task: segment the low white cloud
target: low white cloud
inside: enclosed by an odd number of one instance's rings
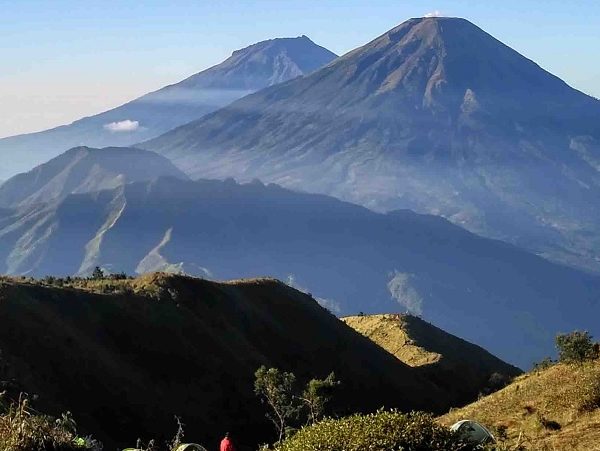
[[[423,314],[423,299],[416,286],[417,277],[412,274],[395,271],[390,274],[390,279],[387,286],[391,296],[411,314],[419,316]]]
[[[139,121],[133,121],[128,119],[126,120],[109,123],[104,125],[105,129],[111,132],[131,132],[137,130],[139,127]]]
[[[429,12],[424,15],[425,18],[440,17],[444,16],[443,15],[442,12],[438,10],[434,10],[434,11]]]
[[[306,294],[313,296],[317,303],[331,312],[335,314],[341,313],[341,305],[336,301],[332,299],[324,298],[315,296],[309,292],[306,288],[298,284],[294,275],[290,274],[286,280],[286,284],[291,287]]]

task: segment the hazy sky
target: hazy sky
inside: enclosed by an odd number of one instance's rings
[[[600,0],[436,0],[305,0],[301,1],[281,0],[134,1],[56,0],[0,0],[0,137],[48,128],[108,109],[166,84],[175,82],[225,59],[236,49],[264,39],[306,34],[315,42],[341,54],[365,43],[405,20],[434,11],[447,15],[465,17],[580,90],[600,98]]]

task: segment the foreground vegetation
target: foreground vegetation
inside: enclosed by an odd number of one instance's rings
[[[0,414],[0,451],[45,451],[49,450],[56,451],[98,451],[102,449],[101,444],[89,437],[80,437],[77,433],[76,423],[70,413],[63,414],[60,418],[54,418],[37,412],[30,407],[28,399],[22,396],[16,401],[7,401],[0,398],[3,401]]]
[[[453,451],[478,449],[473,445],[466,443],[456,434],[435,422],[432,416],[422,413],[414,413],[406,414],[395,411],[381,411],[376,413],[365,415],[354,415],[340,419],[327,419],[315,424],[304,428],[275,448],[278,451],[381,451],[400,450],[423,451]]]

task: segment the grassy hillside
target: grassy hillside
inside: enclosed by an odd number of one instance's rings
[[[341,318],[344,322],[361,334],[369,338],[409,366],[414,367],[445,390],[453,393],[457,398],[457,404],[469,402],[477,397],[479,393],[495,389],[502,381],[521,374],[520,370],[494,356],[482,348],[450,334],[415,316],[395,314],[355,316]]]
[[[587,451],[600,450],[600,360],[580,365],[559,364],[541,371],[534,371],[519,377],[513,383],[502,390],[463,408],[453,410],[439,419],[442,424],[450,425],[461,419],[474,419],[496,430],[505,431],[507,444],[514,448],[518,442],[528,450],[572,450]]]
[[[301,382],[315,376],[324,377],[332,370],[342,382],[331,410],[339,414],[374,410],[383,406],[405,410],[422,409],[440,412],[450,404],[450,397],[415,371],[339,321],[309,296],[273,279],[257,279],[219,283],[179,276],[153,274],[132,280],[83,281],[42,283],[26,279],[0,278],[0,348],[11,373],[30,394],[40,394],[36,407],[55,416],[68,410],[74,413],[81,428],[104,442],[107,450],[119,445],[133,445],[137,437],[162,439],[172,436],[176,426],[174,416],[178,414],[186,425],[189,439],[213,448],[225,430],[234,431],[241,442],[252,446],[273,439],[262,408],[253,393],[253,374],[261,364],[295,372]]]

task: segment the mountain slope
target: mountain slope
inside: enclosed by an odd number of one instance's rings
[[[71,286],[62,288],[8,279],[0,279],[0,347],[4,359],[27,392],[40,394],[39,409],[52,414],[69,410],[75,413],[81,427],[103,441],[106,449],[133,445],[138,437],[164,439],[172,436],[175,414],[186,424],[187,440],[199,442],[213,450],[226,429],[235,432],[240,444],[255,445],[271,440],[270,428],[264,416],[264,409],[253,393],[254,372],[262,364],[294,372],[302,383],[315,376],[324,377],[332,370],[343,383],[331,408],[338,412],[374,410],[383,405],[439,411],[448,405],[446,394],[371,342],[347,327],[308,296],[274,280],[266,279],[217,283],[183,277],[152,274],[135,280],[115,281],[73,281]]]
[[[448,426],[461,419],[473,419],[494,429],[504,428],[507,438],[508,449],[516,449],[516,444],[520,443],[527,450],[557,450],[594,451],[599,449],[600,431],[600,362],[596,361],[580,365],[568,365],[560,364],[541,371],[535,371],[517,378],[511,385],[476,402],[463,408],[455,409],[440,418],[440,422]]]
[[[466,403],[470,399],[475,399],[481,392],[494,389],[494,378],[507,380],[522,373],[519,369],[502,361],[482,348],[450,334],[415,316],[408,315],[384,314],[382,315],[361,315],[341,318],[344,322],[358,332],[370,339],[409,366],[417,368],[424,374],[452,393],[456,393]]]
[[[0,179],[28,170],[70,148],[83,145],[92,147],[125,146],[157,136],[171,129],[196,119],[248,94],[274,84],[312,72],[334,59],[336,55],[312,42],[309,38],[304,36],[296,38],[283,38],[264,41],[236,51],[225,61],[179,82],[143,96],[119,107],[94,116],[84,118],[67,125],[42,132],[0,139],[0,157],[7,163],[0,168]]]
[[[162,177],[156,181],[132,183],[101,192],[78,194],[37,207],[26,206],[0,210],[0,273],[43,275],[89,274],[96,265],[114,272],[180,271],[220,279],[271,275],[315,294],[326,307],[339,314],[373,313],[407,311],[418,314],[445,330],[484,347],[505,360],[524,367],[552,352],[554,335],[560,331],[586,328],[596,332],[598,325],[600,278],[558,265],[504,243],[478,237],[440,218],[401,211],[381,214],[325,196],[296,193],[271,185],[256,183],[239,185],[232,181],[188,181]]]
[[[193,177],[260,179],[294,188],[329,194],[383,211],[402,208],[441,215],[480,234],[507,240],[558,260],[598,270],[596,258],[600,258],[600,212],[596,200],[600,192],[600,102],[574,89],[466,20],[451,18],[412,19],[306,77],[275,86],[238,101],[221,110],[140,145],[167,156]]]
[[[125,183],[150,180],[163,176],[167,176],[187,179],[186,175],[175,167],[169,160],[154,153],[143,150],[130,148],[114,148],[96,149],[78,146],[28,172],[13,177],[0,186],[0,206],[6,206],[46,202],[73,193],[91,192],[115,188]]]

